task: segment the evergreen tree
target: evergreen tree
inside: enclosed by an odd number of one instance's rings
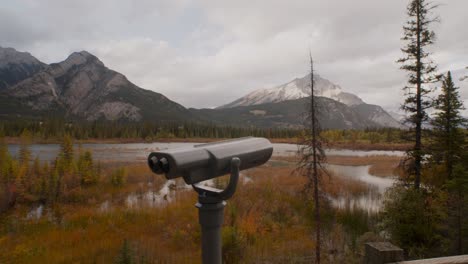
[[[25,201],[27,194],[27,173],[28,175],[27,167],[23,166],[24,165],[19,165],[17,170],[15,174],[15,187],[17,194],[21,201]]]
[[[443,81],[442,86],[442,92],[435,102],[435,109],[437,110],[432,121],[433,129],[432,160],[435,166],[441,164],[444,170],[436,170],[444,183],[448,191],[448,205],[449,225],[453,231],[454,249],[454,253],[458,254],[462,254],[463,248],[464,226],[468,223],[465,219],[468,214],[467,207],[465,203],[468,191],[468,164],[465,164],[467,156],[466,134],[461,128],[466,125],[466,120],[461,116],[461,112],[464,108],[459,96],[458,89],[454,83],[450,72],[448,72]]]
[[[436,190],[429,192],[425,190],[410,188],[403,185],[397,185],[388,189],[385,194],[382,216],[382,226],[386,233],[390,235],[390,240],[399,246],[404,249],[406,255],[411,259],[417,259],[440,256],[446,252],[447,238],[443,235],[447,232],[444,223],[446,217],[445,212],[445,196],[443,192]]]
[[[11,201],[8,199],[11,197],[10,181],[10,175],[11,157],[8,151],[7,145],[5,143],[3,137],[0,137],[0,214],[8,208]]]
[[[49,165],[46,161],[41,169],[42,173],[40,176],[39,184],[40,189],[39,190],[40,200],[45,201],[49,198],[50,198],[49,192],[51,191],[50,186],[52,185],[48,182],[53,178],[51,177],[52,173],[50,170]]]
[[[59,157],[62,161],[62,165],[64,166],[63,170],[68,172],[71,170],[74,156],[73,143],[71,136],[68,134],[63,137],[63,138],[62,142],[60,146],[61,150],[60,149]]]
[[[41,165],[38,157],[36,157],[33,163],[33,165],[31,173],[33,177],[30,177],[30,182],[31,180],[30,186],[30,190],[28,191],[32,194],[40,194],[40,181],[42,177],[42,174]]]
[[[4,141],[3,137],[0,137],[0,182],[2,183],[6,183],[8,179],[9,163],[11,159],[10,155],[9,154],[7,146]]]
[[[453,250],[452,254],[457,254],[459,255],[468,253],[468,164],[458,163],[453,167],[454,177],[446,183],[449,194],[449,199],[447,204],[448,210],[448,217],[449,215],[448,223],[451,228],[451,235],[453,239]],[[464,161],[468,160],[468,155],[465,149]]]
[[[84,185],[91,185],[97,182],[97,174],[95,169],[93,163],[92,155],[90,151],[86,151],[80,155],[78,162],[78,172],[81,177],[80,176],[81,184]]]
[[[54,202],[58,200],[60,193],[60,178],[58,170],[56,166],[55,167],[49,174],[48,198],[49,201]]]
[[[112,185],[116,187],[120,187],[124,185],[127,177],[128,175],[127,169],[125,168],[119,168],[112,172],[112,173],[110,177],[111,183]]]
[[[124,241],[118,257],[116,263],[121,264],[130,264],[134,263],[134,259],[132,250],[127,239],[124,240]]]
[[[55,164],[53,172],[54,176],[54,183],[50,183],[55,185],[55,189],[49,189],[54,190],[55,200],[58,200],[60,195],[66,192],[67,187],[67,183],[72,186],[80,184],[79,183],[75,184],[79,180],[75,179],[74,168],[74,157],[73,142],[70,134],[66,134],[63,138],[60,147],[60,151],[55,161]]]
[[[407,14],[409,18],[404,27],[404,35],[402,39],[407,45],[400,50],[406,55],[397,62],[402,63],[401,69],[408,72],[408,84],[404,89],[406,96],[402,109],[407,113],[407,122],[410,127],[411,135],[414,145],[407,153],[409,163],[406,167],[406,175],[414,179],[414,188],[410,188],[406,183],[400,184],[387,190],[383,208],[382,219],[383,225],[393,241],[404,249],[406,254],[413,258],[421,258],[443,254],[446,250],[446,239],[443,235],[447,230],[444,224],[446,207],[445,193],[438,188],[428,188],[420,189],[421,179],[425,155],[427,150],[422,144],[423,134],[423,124],[428,120],[427,109],[432,107],[433,103],[429,96],[432,91],[431,85],[439,80],[440,76],[436,74],[437,68],[430,58],[430,54],[426,49],[435,42],[435,34],[429,27],[439,19],[431,17],[433,9],[437,7],[426,0],[411,0],[407,7]]]
[[[466,120],[461,116],[461,112],[464,108],[459,96],[458,89],[454,83],[450,72],[448,72],[442,83],[442,92],[435,101],[434,107],[437,111],[431,121],[433,128],[433,142],[431,148],[433,160],[437,163],[444,163],[446,174],[446,180],[451,180],[453,177],[453,166],[461,161],[465,145],[465,134],[462,128],[466,123]]]
[[[14,175],[15,179],[15,185],[18,195],[20,199],[25,200],[30,190],[32,180],[31,178],[30,167],[31,153],[30,149],[31,137],[31,133],[26,128],[22,133],[20,137],[19,161],[19,165],[18,172]]]
[[[31,158],[31,152],[29,148],[31,141],[31,134],[29,131],[25,129],[22,133],[20,137],[19,159],[21,166],[25,166],[27,169],[29,166],[29,162]]]
[[[33,165],[33,172],[36,177],[39,178],[41,174],[41,169],[40,162],[38,157],[37,156],[34,160]]]
[[[407,8],[407,14],[409,18],[404,27],[404,35],[402,39],[407,43],[405,47],[401,49],[405,56],[397,61],[403,64],[400,68],[408,72],[408,84],[404,89],[407,96],[402,107],[408,114],[407,120],[413,131],[415,144],[408,154],[414,164],[410,168],[408,172],[414,179],[414,187],[419,190],[421,179],[421,172],[424,153],[422,143],[422,128],[423,122],[427,120],[426,110],[433,105],[428,96],[432,89],[427,85],[437,81],[439,76],[435,74],[437,68],[429,58],[430,54],[426,49],[435,42],[435,33],[430,28],[431,24],[437,20],[437,18],[431,18],[431,11],[436,7],[426,0],[411,0]]]

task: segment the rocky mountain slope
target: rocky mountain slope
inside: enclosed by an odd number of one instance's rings
[[[20,81],[30,77],[42,70],[47,66],[38,60],[30,54],[26,52],[19,52],[12,48],[4,48],[0,47],[0,91],[5,89],[16,84]]]
[[[396,128],[403,127],[401,121],[397,120],[387,112],[381,107],[377,105],[365,104],[361,104],[357,105],[354,105],[350,107],[363,119],[371,121],[377,124],[382,127],[394,127]]]
[[[318,75],[314,75],[315,95],[321,97],[325,97],[344,104],[349,107],[359,115],[364,120],[369,120],[374,126],[385,127],[401,127],[401,124],[383,109],[379,106],[366,104],[362,99],[355,95],[350,93],[344,92],[341,87]],[[270,103],[282,102],[288,100],[298,99],[310,96],[310,74],[301,78],[297,78],[285,84],[276,87],[256,90],[228,104],[218,107],[221,109],[243,106],[247,106]],[[332,111],[335,109],[328,109]]]
[[[289,100],[273,103],[269,103],[254,105],[217,109],[190,109],[195,113],[207,121],[213,122],[217,124],[224,124],[228,123],[237,126],[251,126],[267,128],[299,128],[303,126],[304,122],[304,114],[309,98],[300,98],[302,99]],[[326,97],[317,97],[317,102],[320,110],[318,118],[323,129],[363,129],[369,127],[380,127],[382,126],[364,117],[356,110],[344,104]]]
[[[59,63],[50,64],[30,77],[28,76],[16,84],[6,87],[0,97],[0,114],[7,115],[19,113],[24,116],[41,116],[52,113],[66,118],[91,120],[124,120],[131,121],[154,120],[179,121],[191,119],[192,115],[187,109],[158,93],[140,88],[129,81],[124,75],[109,69],[96,57],[85,51],[72,53],[66,60]]]

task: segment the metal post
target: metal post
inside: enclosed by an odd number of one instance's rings
[[[240,159],[234,157],[231,161],[231,176],[228,185],[224,190],[220,190],[205,186],[201,186],[196,184],[192,185],[194,189],[198,194],[198,202],[196,206],[199,210],[199,222],[201,226],[202,234],[202,264],[222,264],[222,248],[221,229],[224,219],[224,207],[227,205],[225,201],[232,197],[236,189],[239,177]]]
[[[224,219],[224,209],[226,202],[221,200],[219,201],[214,201],[208,197],[199,195],[199,202],[195,205],[199,210],[199,222],[201,226],[202,244],[202,260],[203,264],[222,264],[222,248],[221,229]]]

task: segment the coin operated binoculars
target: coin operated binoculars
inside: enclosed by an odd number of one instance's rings
[[[155,174],[164,174],[167,179],[182,177],[187,184],[191,184],[193,188],[198,194],[198,202],[196,206],[199,210],[199,220],[202,230],[202,260],[204,264],[222,264],[221,245],[221,228],[224,218],[224,208],[227,200],[234,195],[239,178],[240,171],[262,165],[269,160],[273,152],[272,144],[265,138],[249,137],[197,145],[190,147],[154,152],[148,156],[148,165]],[[199,185],[200,182],[222,176],[230,173],[229,183],[224,190]]]

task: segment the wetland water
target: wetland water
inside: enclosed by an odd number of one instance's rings
[[[352,197],[344,195],[337,198],[330,198],[334,206],[340,208],[358,208],[367,210],[371,212],[379,211],[381,206],[382,195],[388,187],[392,186],[395,180],[391,177],[386,178],[374,176],[369,174],[369,166],[354,166],[334,165],[330,164],[326,166],[330,171],[337,175],[365,183],[369,187],[367,192],[361,195]],[[189,147],[200,143],[129,143],[127,144],[82,144],[81,149],[92,151],[94,159],[104,162],[145,162],[147,157],[150,152],[172,148]],[[183,183],[177,183],[174,181],[168,181],[158,190],[152,190],[141,193],[137,193],[131,194],[125,199],[124,203],[127,208],[137,208],[143,206],[162,206],[176,199],[176,195],[179,190],[189,190],[191,187]],[[326,149],[327,155],[340,156],[356,156],[360,157],[380,155],[393,156],[403,156],[404,152],[400,151],[360,151],[344,149]],[[56,144],[34,144],[30,146],[32,157],[38,157],[42,161],[53,161],[59,152],[60,145]],[[273,144],[274,148],[273,157],[292,156],[296,154],[298,147],[294,144]],[[43,206],[32,208],[27,218],[35,218],[40,217],[43,213]],[[97,208],[102,211],[106,211],[115,206],[111,201],[105,201]],[[18,155],[19,145],[12,144],[8,146],[10,153],[14,156]],[[248,176],[248,170],[241,177],[242,182],[245,184],[256,180]],[[277,160],[270,161],[270,164],[281,162]],[[76,151],[80,147],[75,144]]]
[[[101,161],[115,161],[126,162],[145,161],[150,152],[172,148],[187,147],[196,145],[201,143],[129,143],[125,144],[81,144],[81,149],[92,151],[94,159]],[[325,151],[327,155],[340,156],[357,156],[361,157],[375,155],[401,156],[405,155],[403,151],[381,151],[379,150],[369,151],[342,149],[329,149]],[[42,161],[52,161],[57,155],[60,148],[60,144],[34,144],[30,146],[33,158],[38,157]],[[293,144],[273,144],[274,149],[273,156],[291,156],[295,155],[298,149],[297,145]],[[8,146],[10,153],[14,156],[18,155],[19,145],[15,144],[9,144]],[[79,149],[79,145],[75,145],[75,150]]]
[[[352,210],[357,208],[366,210],[371,213],[380,211],[382,204],[382,197],[387,188],[391,187],[396,182],[395,177],[380,177],[369,174],[370,165],[360,166],[348,166],[328,164],[327,169],[337,175],[367,184],[368,188],[366,192],[356,196],[352,196],[344,194],[338,198],[330,197],[332,204],[336,207],[342,209],[348,209]]]
[[[352,180],[360,183],[364,183],[367,187],[366,191],[357,195],[352,195],[348,193],[342,193],[337,197],[328,196],[333,206],[342,209],[347,209],[351,210],[358,209],[363,209],[370,213],[380,212],[382,204],[382,197],[386,190],[394,184],[396,180],[396,176],[392,175],[387,175],[386,177],[382,177],[371,175],[369,172],[370,165],[365,165],[357,166],[347,165],[325,164],[326,168],[332,175]],[[288,161],[282,161],[274,158],[268,162],[268,164],[275,167],[282,166],[294,166],[295,163]],[[333,185],[334,177],[328,179],[325,175],[324,181],[330,180]]]

